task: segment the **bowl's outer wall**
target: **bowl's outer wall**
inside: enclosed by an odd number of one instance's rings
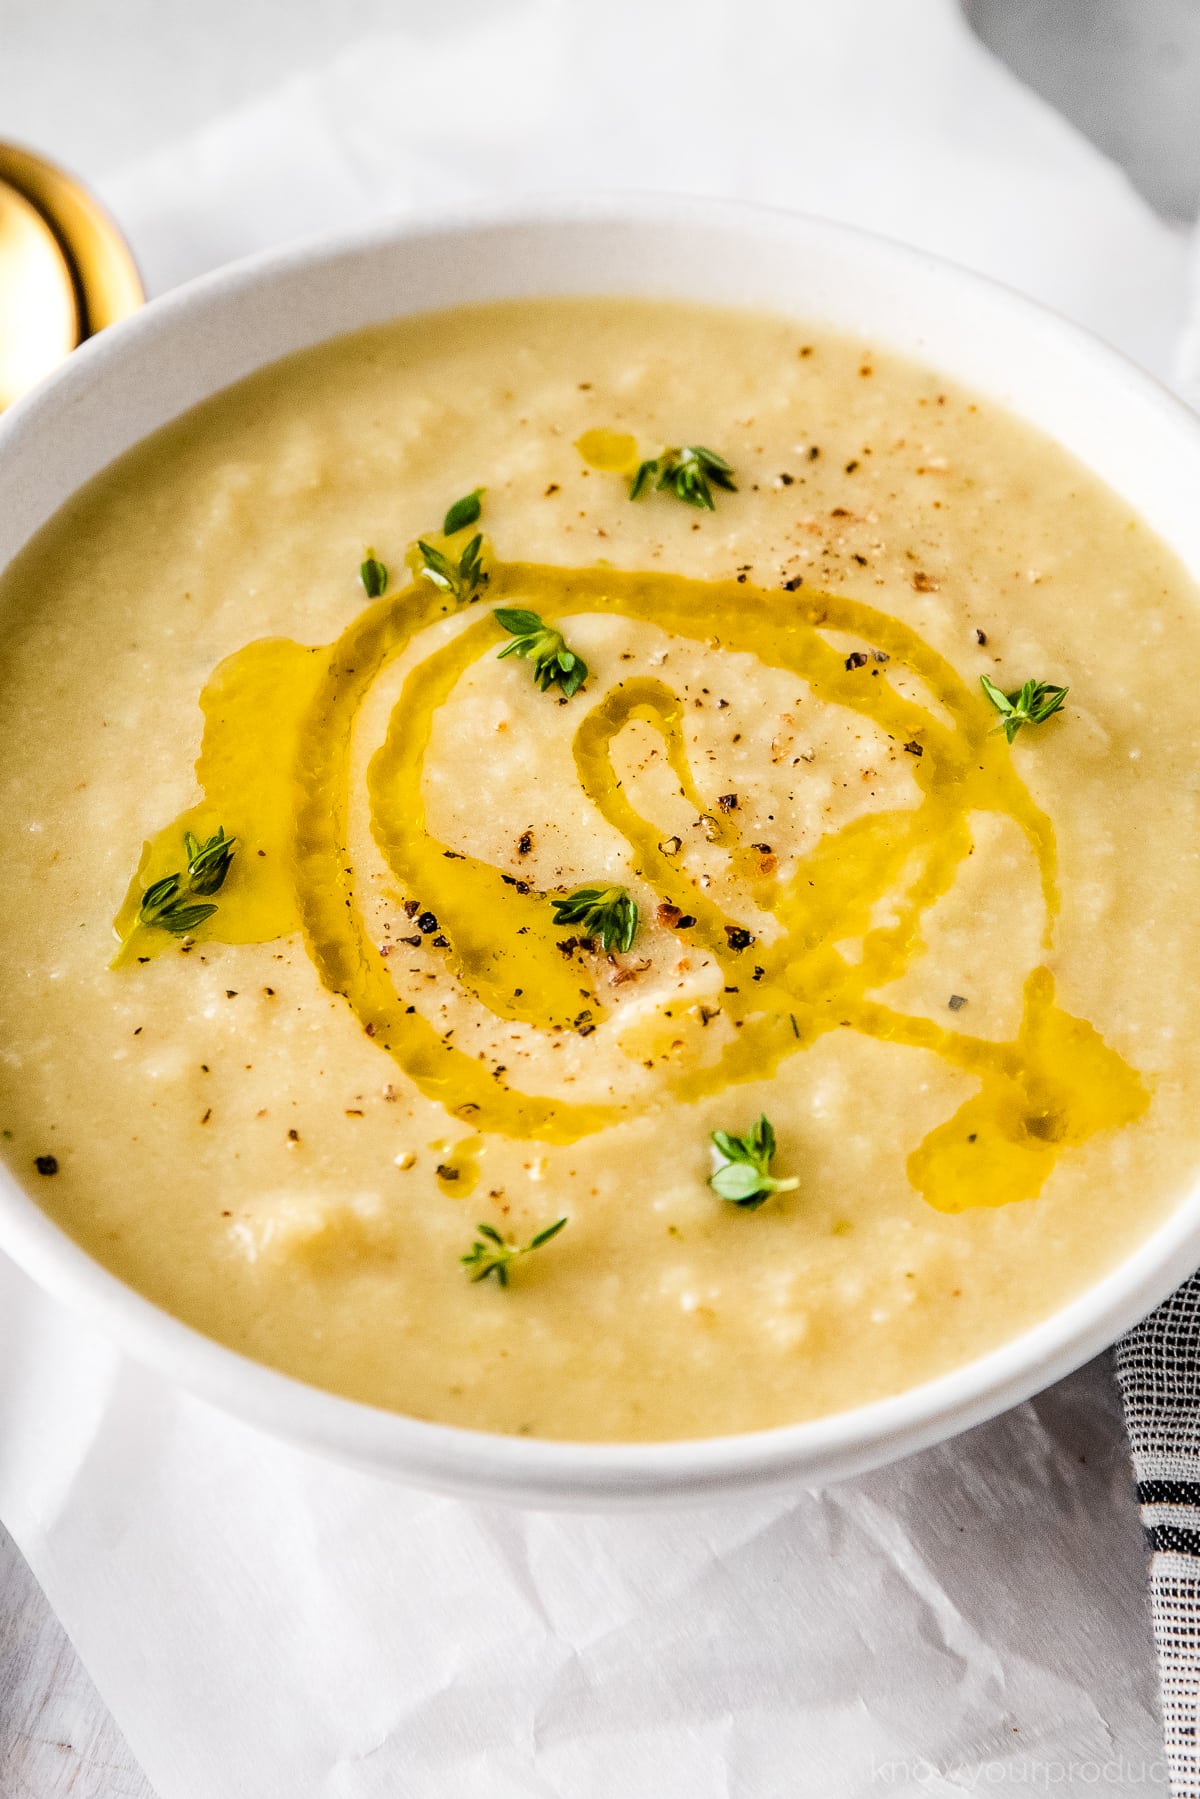
[[[1200,422],[1155,383],[1095,340],[1017,295],[922,254],[833,224],[723,203],[620,200],[391,228],[346,242],[257,258],[181,289],[83,346],[54,377],[0,419],[0,568],[88,480],[135,443],[231,382],[286,354],[363,325],[446,306],[543,295],[634,294],[757,307],[860,334],[868,343],[906,352],[1017,412],[1060,442],[1128,501],[1200,581]],[[41,1284],[157,1370],[260,1425],[361,1466],[457,1492],[558,1506],[696,1499],[770,1485],[824,1480],[863,1471],[991,1416],[1082,1363],[1157,1303],[1200,1261],[1200,1187],[1120,1267],[1046,1322],[985,1357],[908,1393],[824,1420],[740,1437],[651,1445],[577,1445],[510,1439],[430,1425],[350,1403],[249,1362],[162,1313],[94,1263],[50,1221],[6,1172],[0,1170],[0,1241]]]

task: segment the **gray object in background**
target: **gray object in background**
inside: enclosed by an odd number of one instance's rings
[[[1200,0],[962,0],[964,14],[980,38],[1020,76],[1125,169],[1136,187],[1165,218],[1192,221],[1200,214]]]

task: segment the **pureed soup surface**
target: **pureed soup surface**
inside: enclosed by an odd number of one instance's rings
[[[671,1438],[774,1426],[893,1393],[1003,1342],[1113,1267],[1180,1197],[1198,1165],[1196,706],[1200,624],[1194,588],[1139,520],[1062,452],[1003,412],[874,347],[777,319],[663,303],[553,301],[468,310],[372,330],[287,360],[209,402],[110,469],[40,535],[0,586],[0,1119],[8,1161],[54,1218],[119,1276],[206,1333],[311,1382],[427,1419],[559,1438]],[[1028,680],[1069,687],[1065,705],[1007,739],[980,676],[1011,693]],[[682,502],[665,447],[707,446],[712,509]],[[447,506],[482,485],[481,518],[443,536]],[[778,1139],[714,1154],[712,1131],[745,1137],[764,1114]]]

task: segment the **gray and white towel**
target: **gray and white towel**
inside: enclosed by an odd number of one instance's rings
[[[1155,1639],[1160,1663],[1164,1737],[1174,1799],[1200,1799],[1200,1273],[1119,1342],[1115,1363],[1124,1401],[1139,1504],[1151,1557],[1150,1588]]]

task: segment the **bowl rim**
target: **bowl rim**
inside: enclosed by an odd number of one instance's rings
[[[181,1387],[265,1430],[348,1463],[443,1491],[520,1503],[578,1507],[658,1500],[699,1501],[746,1490],[829,1481],[869,1470],[983,1422],[1073,1371],[1150,1311],[1200,1263],[1200,1183],[1193,1187],[1126,1257],[1047,1317],[982,1355],[899,1393],[823,1417],[739,1434],[645,1442],[594,1442],[511,1436],[427,1421],[346,1398],[262,1364],[188,1326],[109,1272],[48,1216],[8,1169],[0,1166],[0,1246],[37,1284],[125,1351]],[[989,300],[1097,368],[1110,389],[1121,385],[1182,439],[1200,470],[1200,418],[1151,376],[1091,332],[1010,287],[928,253],[856,227],[748,202],[650,195],[596,195],[455,208],[257,253],[185,283],[81,346],[54,375],[0,416],[0,464],[48,416],[67,416],[79,395],[136,365],[140,345],[173,332],[176,320],[295,275],[402,246],[414,252],[483,232],[624,226],[735,227],[759,238],[820,239],[906,276],[933,273],[969,305]]]

